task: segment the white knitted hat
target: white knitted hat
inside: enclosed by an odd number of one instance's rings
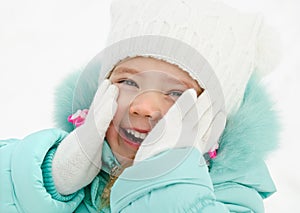
[[[103,59],[100,80],[110,71],[117,62],[127,57],[133,57],[139,55],[146,55],[166,60],[179,66],[189,73],[192,77],[196,79],[203,88],[208,89],[207,87],[219,87],[215,85],[207,86],[209,83],[204,78],[210,79],[212,75],[216,77],[219,82],[225,98],[225,106],[227,114],[235,111],[239,106],[243,97],[246,85],[252,73],[259,63],[261,64],[261,56],[257,53],[265,51],[260,45],[260,34],[263,29],[262,18],[259,14],[248,14],[242,13],[218,1],[207,0],[113,0],[111,8],[111,28],[107,43],[109,47],[105,54],[111,54]],[[203,67],[209,67],[214,74],[205,75],[203,80]],[[197,60],[197,56],[201,67],[194,66],[195,69],[191,68],[191,61]],[[180,42],[191,47],[192,51],[181,47],[183,46]],[[163,44],[168,43],[166,38],[173,38],[173,44]],[[263,64],[263,68],[273,69],[273,67]],[[195,51],[199,54],[192,56],[188,53]],[[221,97],[219,93],[215,98]]]

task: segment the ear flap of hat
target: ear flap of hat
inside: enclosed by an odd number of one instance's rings
[[[256,164],[258,159],[266,159],[269,153],[277,148],[279,144],[279,138],[281,127],[278,112],[273,108],[274,103],[266,88],[266,86],[261,82],[259,77],[253,74],[248,83],[242,103],[238,111],[228,117],[226,126],[220,141],[220,146],[218,152],[218,157],[212,160],[212,165],[211,174],[217,176],[226,170],[235,171],[241,169],[246,169]]]

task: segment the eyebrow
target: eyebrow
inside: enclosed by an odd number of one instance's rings
[[[135,74],[139,73],[139,71],[135,69],[131,68],[123,67],[119,67],[115,68],[112,72],[115,74],[122,74],[124,73]]]

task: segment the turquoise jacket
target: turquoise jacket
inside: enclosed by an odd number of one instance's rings
[[[95,179],[86,187],[73,194],[66,196],[60,195],[55,189],[51,174],[51,163],[57,146],[70,131],[67,125],[60,125],[62,129],[54,129],[44,130],[30,135],[21,140],[13,139],[0,141],[0,212],[47,212],[51,213],[62,212],[147,212],[206,212],[210,213],[237,212],[264,212],[263,200],[276,191],[264,161],[268,153],[277,147],[277,139],[278,125],[276,114],[272,109],[272,103],[264,89],[258,82],[256,78],[252,77],[248,84],[242,105],[237,112],[229,116],[226,127],[221,139],[217,158],[210,161],[208,167],[202,154],[192,148],[184,148],[165,151],[147,161],[142,162],[126,169],[114,184],[111,194],[110,209],[102,209],[97,211],[97,207],[100,202],[99,198],[108,180],[109,173],[118,163],[107,143],[104,144],[102,156],[103,166],[101,171]],[[186,156],[185,160],[173,169],[163,175],[156,178],[146,179],[140,178],[137,182],[131,177],[144,176],[149,172],[154,172],[169,167],[173,159],[183,155]]]

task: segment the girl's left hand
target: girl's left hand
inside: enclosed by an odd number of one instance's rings
[[[211,99],[206,89],[198,98],[194,89],[187,89],[180,97],[169,110],[163,118],[156,125],[142,143],[135,157],[134,163],[144,160],[157,154],[170,149],[185,147],[194,147],[198,149],[200,153],[204,154],[210,150],[217,142],[225,127],[226,116],[221,106],[217,106],[217,102]]]

